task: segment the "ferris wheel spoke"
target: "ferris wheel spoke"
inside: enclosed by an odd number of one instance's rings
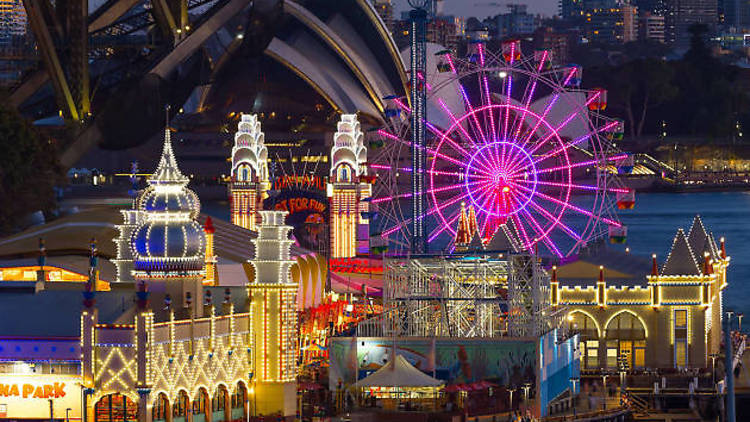
[[[532,200],[530,203],[531,207],[541,214],[556,227],[560,227],[562,230],[564,232],[576,241],[580,241],[582,238],[571,228],[561,221],[561,217],[556,219],[554,216],[545,209],[534,202]]]
[[[431,242],[446,230],[454,225],[460,216],[460,213],[457,213],[449,220],[447,225],[438,225],[428,236],[428,242]]]
[[[459,90],[461,94],[465,104],[464,105],[468,110],[472,117],[472,121],[474,122],[474,127],[470,123],[469,125],[475,133],[480,135],[476,138],[486,140],[487,138],[482,130],[481,124],[476,116],[475,110],[463,86],[459,80],[458,84]]]
[[[598,216],[590,211],[583,209],[572,204],[553,197],[547,195],[543,193],[537,191],[536,195],[551,202],[555,203],[569,209],[598,220],[610,225],[617,227],[622,227],[621,223],[602,216]],[[519,188],[530,191],[531,190],[525,187],[519,186]]]
[[[561,124],[560,124],[551,132],[528,153],[533,154],[543,145],[550,139],[554,136],[559,136],[559,132],[571,122],[577,116],[579,116],[580,110],[575,110],[566,117]],[[593,95],[589,98],[583,106],[584,110],[586,108],[602,94],[600,90]],[[617,122],[611,122],[615,124]],[[581,142],[580,140],[576,142]],[[590,135],[591,133],[587,134]]]
[[[570,183],[553,182],[545,181],[536,181],[536,184],[555,187],[566,187],[574,189],[586,191],[605,190],[612,193],[626,193],[630,190],[623,188],[607,188],[605,189],[598,186],[592,185],[585,185]]]
[[[473,136],[470,135],[450,110],[445,103],[441,97],[438,102],[441,107],[451,120],[453,126],[458,128],[459,130],[467,140],[471,142],[471,143],[474,148],[478,148]]]
[[[538,235],[535,240],[537,242],[541,240],[550,250],[552,252],[559,257],[563,256],[557,247],[549,238],[549,232],[551,229],[546,232],[544,230],[537,221],[531,214],[528,210],[522,208],[521,212],[526,215],[528,220],[532,223],[531,226]]]
[[[457,151],[468,158],[472,156],[454,140],[449,136],[448,136],[447,132],[443,132],[436,128],[433,124],[429,122],[425,122],[427,128],[437,136],[441,139],[445,139],[448,143],[450,145]]]
[[[575,140],[558,147],[544,155],[540,157],[537,161],[541,161],[545,160],[562,152],[573,146],[575,146],[591,138],[591,137],[610,130],[614,127],[617,126],[618,122],[614,121],[600,127],[593,131],[589,132],[585,135],[581,136]]]
[[[522,236],[525,241],[525,248],[530,249],[533,247],[534,242],[532,242],[526,231],[525,227],[523,222],[517,214],[515,214],[510,217],[514,222],[516,229]]]

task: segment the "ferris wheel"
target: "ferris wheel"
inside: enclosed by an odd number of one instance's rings
[[[577,65],[553,66],[550,51],[540,50],[524,56],[519,40],[502,43],[502,51],[490,52],[482,42],[471,43],[466,54],[460,57],[433,44],[428,45],[428,73],[417,78],[427,89],[426,149],[427,161],[424,193],[427,206],[423,215],[413,216],[409,204],[412,199],[410,156],[411,143],[410,108],[407,98],[386,97],[388,124],[371,133],[370,168],[377,176],[371,203],[378,216],[373,241],[387,244],[388,251],[396,254],[408,251],[412,218],[424,219],[431,252],[452,251],[455,245],[459,221],[469,208],[476,225],[475,234],[487,243],[501,224],[510,228],[523,249],[540,251],[560,257],[568,256],[594,239],[609,236],[611,240],[623,240],[627,230],[617,218],[616,209],[624,203],[632,204],[633,191],[621,185],[616,175],[630,157],[619,151],[616,144],[623,132],[623,122],[602,115],[607,105],[607,93],[604,89],[581,90],[582,69]]]

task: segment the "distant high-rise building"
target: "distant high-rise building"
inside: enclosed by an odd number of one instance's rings
[[[723,12],[723,25],[727,28],[733,28],[739,32],[743,32],[748,29],[750,29],[750,0],[723,0],[721,3],[721,12]]]
[[[627,4],[621,6],[622,13],[623,17],[623,37],[622,42],[624,43],[636,41],[638,38],[638,9],[634,6]]]
[[[637,7],[640,13],[649,13],[653,15],[659,15],[664,16],[666,9],[666,0],[634,0],[630,2]]]
[[[620,44],[637,40],[637,8],[628,4],[615,7],[599,8],[586,10],[585,15],[585,36],[590,42],[594,42],[606,44]]]
[[[584,13],[584,0],[560,0],[559,7],[561,18],[567,21],[573,22],[582,21]]]
[[[718,22],[718,7],[717,0],[667,0],[666,4],[665,25],[665,41],[673,45],[678,48],[686,48],[689,46],[690,36],[688,29],[694,24],[706,24],[711,32],[715,27]]]
[[[20,40],[26,33],[27,21],[27,17],[22,0],[0,0],[0,48],[6,49],[12,46]]]
[[[651,12],[645,12],[640,15],[638,29],[639,33],[638,38],[643,41],[652,41],[661,43],[665,43],[665,17],[650,13]]]
[[[552,27],[543,27],[538,29],[534,34],[534,45],[536,49],[540,49],[549,50],[551,54],[551,62],[555,64],[562,65],[566,64],[569,59],[569,51],[572,35],[568,33],[555,31]]]
[[[394,24],[393,5],[391,0],[373,0],[372,3],[376,11],[385,24],[389,31],[393,32]]]
[[[496,16],[492,19],[495,27],[495,37],[502,38],[518,34],[529,34],[534,32],[537,27],[537,20],[535,16],[527,12],[527,6],[519,4],[508,4],[508,13],[500,14]]]

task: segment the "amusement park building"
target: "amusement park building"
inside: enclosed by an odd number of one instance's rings
[[[293,415],[295,407],[296,338],[297,310],[320,303],[325,275],[325,260],[292,244],[282,211],[259,212],[258,233],[199,216],[200,204],[196,195],[186,187],[189,179],[178,170],[167,131],[161,160],[146,189],[142,189],[130,208],[106,207],[80,212],[0,241],[1,266],[0,299],[4,310],[19,316],[0,323],[0,392],[3,416],[15,419],[82,419],[90,421],[226,421],[246,418],[248,414]]]
[[[723,291],[727,286],[726,269],[731,260],[726,254],[723,239],[717,244],[712,233],[707,230],[697,215],[687,235],[681,228],[677,232],[668,256],[660,268],[654,254],[652,261],[602,247],[595,247],[581,255],[580,259],[552,270],[551,296],[553,304],[567,306],[570,328],[581,333],[581,370],[618,369],[618,360],[624,359],[631,369],[705,367],[710,363],[709,354],[718,353],[720,345]]]

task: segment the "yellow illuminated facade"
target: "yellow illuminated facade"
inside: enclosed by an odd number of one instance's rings
[[[371,197],[372,193],[367,173],[367,149],[364,145],[364,136],[356,115],[343,115],[338,123],[337,131],[334,136],[334,144],[331,150],[331,167],[327,191],[330,201],[331,258],[347,258],[369,253],[369,203],[367,199]]]
[[[255,389],[258,411],[264,415],[279,411],[284,415],[293,415],[296,411],[296,377],[297,373],[296,360],[298,353],[297,324],[297,296],[298,284],[293,281],[290,270],[295,263],[290,254],[290,249],[293,241],[288,237],[292,227],[284,224],[287,211],[259,211],[262,221],[258,231],[258,237],[254,240],[256,257],[251,262],[255,270],[255,280],[247,286],[250,300],[250,314],[252,341],[255,358]]]
[[[256,230],[258,219],[257,211],[262,209],[262,202],[267,196],[267,192],[270,187],[267,160],[268,151],[264,139],[264,134],[261,130],[261,124],[256,114],[242,114],[235,137],[235,142],[232,151],[232,166],[230,190],[232,203],[231,208],[231,218],[233,223],[249,230]]]
[[[644,280],[623,280],[616,270],[600,269],[598,279],[577,283],[571,269],[564,266],[552,269],[551,303],[568,307],[568,321],[571,329],[581,334],[582,370],[618,369],[618,358],[627,362],[630,369],[657,368],[704,368],[711,364],[710,354],[719,352],[721,337],[721,313],[723,292],[727,285],[726,270],[731,260],[726,254],[723,238],[718,244],[697,216],[688,234],[678,229],[669,254],[660,269],[655,254],[652,258],[651,270]],[[608,276],[619,281],[607,281]]]

